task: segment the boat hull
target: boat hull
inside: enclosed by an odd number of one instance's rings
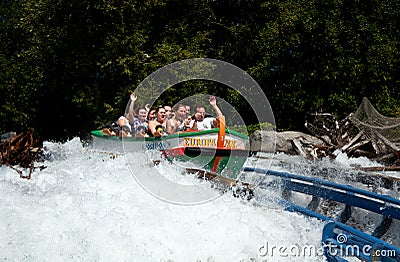
[[[127,138],[119,138],[115,136],[110,136],[104,133],[100,130],[92,131],[93,142],[93,146],[97,149],[108,152],[118,153],[139,152],[146,152],[151,154],[155,161],[159,159],[157,156],[175,160],[182,162],[187,162],[201,168],[218,173],[225,172],[232,173],[228,176],[233,176],[239,172],[247,158],[249,150],[249,142],[248,137],[234,131],[226,129],[224,136],[224,140],[223,147],[218,147],[219,129],[215,129],[196,132],[187,132],[159,138],[147,138],[143,139]],[[161,151],[161,155],[156,153]]]

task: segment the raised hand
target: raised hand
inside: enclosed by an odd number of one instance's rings
[[[216,107],[216,98],[214,96],[210,96],[209,101],[210,105],[214,107],[215,105]]]
[[[151,109],[151,107],[149,103],[148,102],[145,106],[146,111],[149,112]]]
[[[213,108],[217,114],[218,116],[218,117],[222,115],[222,113],[218,106],[217,105],[216,98],[214,96],[210,96],[209,100],[210,104]]]
[[[133,92],[130,96],[130,100],[134,102],[137,100],[137,97],[135,93]]]

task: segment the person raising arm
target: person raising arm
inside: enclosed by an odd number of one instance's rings
[[[219,117],[223,115],[221,111],[217,105],[217,102],[215,97],[214,96],[210,96],[209,101],[210,104],[213,108],[217,115],[217,117]]]
[[[126,111],[124,116],[128,119],[131,125],[133,125],[136,114],[134,108],[135,102],[137,99],[137,95],[136,97],[135,93],[131,93],[130,97],[129,106],[128,110]]]
[[[215,126],[217,122],[215,118],[209,115],[206,115],[204,106],[197,106],[195,110],[196,110],[196,112],[194,116],[194,120],[192,120],[190,124],[190,128],[193,130],[207,130],[212,129],[214,125]],[[218,106],[217,107],[216,99],[214,96],[210,96],[209,101],[210,105],[211,105],[218,116],[218,118],[222,116],[222,113]]]

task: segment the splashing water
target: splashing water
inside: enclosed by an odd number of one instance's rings
[[[89,147],[83,147],[80,139],[76,138],[63,144],[45,142],[46,169],[34,172],[31,180],[20,179],[13,170],[4,166],[0,168],[0,257],[4,260],[31,261],[57,260],[110,261],[239,261],[255,261],[267,259],[269,261],[324,261],[322,254],[311,256],[296,256],[292,254],[294,247],[312,246],[318,249],[320,245],[323,222],[285,211],[279,206],[272,203],[266,204],[256,200],[246,201],[234,197],[230,194],[225,194],[213,201],[199,205],[187,206],[175,205],[164,202],[148,194],[134,179],[124,157],[111,157],[106,153],[98,152]],[[133,156],[138,160],[137,169],[131,171],[150,174],[156,169],[181,183],[198,184],[203,186],[207,182],[199,180],[189,175],[182,175],[182,170],[165,161],[156,167],[145,161],[146,156],[138,154]],[[286,246],[286,251],[280,252],[273,247]],[[204,190],[216,190],[206,186]]]

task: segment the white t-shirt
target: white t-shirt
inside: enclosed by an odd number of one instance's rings
[[[131,131],[131,126],[128,119],[126,117],[122,116],[118,119],[118,123],[122,129],[123,126],[125,126],[130,129],[128,130]]]
[[[215,118],[211,117],[207,117],[206,119],[205,117],[203,121],[197,121],[196,126],[197,126],[197,130],[207,130],[212,129],[213,123],[213,122]],[[195,120],[191,120],[190,125],[190,127],[193,127]]]

